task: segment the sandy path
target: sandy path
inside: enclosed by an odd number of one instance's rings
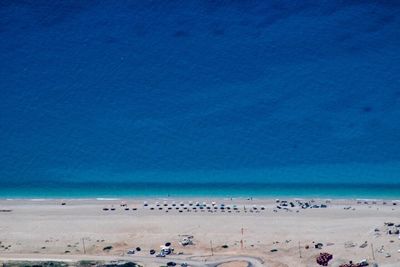
[[[247,267],[260,267],[265,266],[259,258],[243,256],[238,256],[216,257],[211,259],[203,260],[184,259],[183,257],[179,257],[157,258],[146,256],[119,257],[101,256],[84,256],[78,257],[61,255],[57,256],[49,257],[46,255],[21,255],[17,254],[15,255],[11,254],[9,255],[0,257],[1,261],[43,261],[68,262],[72,263],[81,260],[104,261],[118,260],[122,260],[131,261],[144,264],[147,266],[151,266],[155,264],[165,264],[168,262],[173,261],[177,263],[177,264],[186,263],[192,266],[206,266],[211,267],[222,266],[226,267],[229,265],[222,265],[228,263],[238,263],[243,262],[247,263]]]

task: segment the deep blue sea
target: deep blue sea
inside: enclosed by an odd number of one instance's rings
[[[177,195],[278,195],[381,196],[400,197],[400,2],[387,0],[349,1],[291,1],[191,0],[169,1],[1,0],[0,9],[0,197],[17,196]]]

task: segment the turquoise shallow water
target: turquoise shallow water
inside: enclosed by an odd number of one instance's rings
[[[270,184],[251,183],[249,184],[231,183],[136,183],[49,183],[49,184],[3,185],[0,189],[0,198],[88,198],[111,197],[127,197],[131,198],[154,197],[261,197],[270,198],[277,197],[303,197],[307,198],[311,197],[348,198],[373,198],[396,199],[400,198],[400,185],[376,184],[371,185],[351,184]]]

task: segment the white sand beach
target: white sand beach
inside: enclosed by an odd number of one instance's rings
[[[125,259],[140,263],[144,266],[159,266],[167,261],[186,262],[191,266],[266,266],[270,267],[299,266],[319,266],[316,262],[316,258],[321,252],[332,253],[333,257],[328,266],[338,266],[349,261],[358,262],[365,259],[371,264],[376,262],[380,266],[400,266],[400,243],[399,234],[395,234],[396,226],[400,224],[400,203],[391,201],[373,200],[320,200],[310,201],[289,199],[285,202],[268,199],[175,199],[132,199],[31,200],[0,200],[0,261],[19,259],[57,259],[61,260],[100,259],[109,260]],[[173,253],[163,258],[148,254],[152,248],[157,253],[166,242],[170,242],[174,249]],[[191,236],[191,244],[184,246],[179,242]],[[134,254],[127,254],[131,249],[135,250]]]

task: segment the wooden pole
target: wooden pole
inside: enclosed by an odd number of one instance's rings
[[[302,258],[301,252],[300,241],[298,243],[299,254],[299,258]]]
[[[213,256],[213,247],[212,240],[210,240],[211,256]]]
[[[373,245],[371,242],[372,257],[375,262],[375,257]]]
[[[85,244],[84,239],[85,238],[82,238],[82,242],[84,254],[86,254]]]
[[[243,242],[244,244],[243,239],[244,233],[244,229],[242,226],[241,231],[241,242],[240,240],[241,246],[242,251],[243,249]]]

